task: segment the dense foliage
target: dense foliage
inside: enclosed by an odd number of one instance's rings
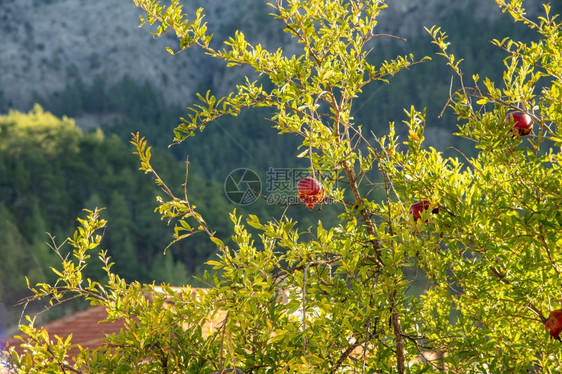
[[[218,119],[252,108],[268,107],[271,124],[280,134],[293,134],[300,142],[292,153],[306,162],[312,175],[322,179],[328,202],[341,208],[335,225],[321,219],[308,229],[286,216],[230,214],[234,227],[232,242],[215,230],[187,191],[176,191],[159,170],[146,139],[135,133],[132,140],[143,171],[152,175],[162,190],[157,199],[159,215],[173,222],[173,241],[190,241],[194,233],[207,237],[220,254],[208,263],[217,272],[200,278],[211,287],[193,297],[190,286],[175,289],[126,281],[113,270],[108,250],[96,252],[102,239],[100,231],[109,223],[90,210],[69,242],[72,256],[57,247],[62,259],[56,283],[42,283],[32,287],[36,299],[46,299],[54,305],[77,296],[106,307],[111,319],[125,319],[126,327],[119,335],[108,335],[106,344],[92,352],[84,348],[71,363],[65,355],[72,341],[52,342],[48,334],[30,324],[22,327],[25,353],[9,352],[13,367],[30,372],[157,372],[208,373],[236,368],[249,373],[411,373],[452,371],[469,373],[556,372],[562,364],[562,346],[548,336],[544,325],[551,310],[560,308],[560,267],[562,263],[562,199],[560,195],[562,128],[562,32],[559,20],[546,5],[544,16],[534,20],[525,17],[521,1],[496,0],[501,10],[538,34],[536,41],[524,42],[502,37],[493,43],[507,55],[501,80],[464,74],[461,60],[450,52],[446,34],[437,26],[427,30],[456,80],[446,104],[458,119],[458,135],[473,142],[473,155],[460,151],[453,158],[425,145],[426,111],[409,106],[403,124],[390,123],[384,137],[364,130],[353,116],[352,105],[370,83],[384,81],[429,59],[408,54],[373,64],[368,59],[379,13],[385,8],[381,2],[329,0],[274,1],[272,13],[287,33],[299,41],[300,52],[292,55],[250,44],[239,31],[222,46],[214,48],[201,11],[187,15],[176,0],[169,7],[150,0],[135,0],[158,37],[173,30],[180,42],[171,52],[197,47],[229,65],[250,65],[267,83],[248,79],[223,98],[203,93],[174,130],[174,141],[189,144]],[[515,133],[508,112],[525,112],[533,121],[532,133],[522,138]],[[108,280],[98,282],[83,275],[94,264],[92,253],[98,254]],[[203,335],[202,324],[220,313],[225,316],[214,333]],[[430,286],[421,293],[412,293],[413,275],[426,278]],[[428,363],[414,358],[424,351],[431,351],[437,360]],[[420,200],[422,209],[415,218],[410,207]]]

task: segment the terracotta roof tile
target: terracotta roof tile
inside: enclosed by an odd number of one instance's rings
[[[48,332],[52,341],[55,335],[65,339],[72,333],[71,344],[78,344],[84,348],[94,349],[102,345],[102,341],[106,335],[117,333],[124,327],[124,321],[106,322],[100,322],[108,316],[104,306],[94,306],[48,323],[42,326]],[[220,311],[212,319],[206,322],[202,328],[203,335],[205,336],[211,333],[219,327],[221,321],[225,318],[226,312]],[[4,341],[9,346],[13,346],[20,354],[23,350],[20,346],[21,341],[12,337]],[[79,352],[79,348],[73,348],[68,353],[68,357],[75,357]],[[192,289],[192,296],[197,298],[197,289]],[[163,291],[157,287],[153,291],[158,292]],[[4,344],[0,344],[0,349],[3,348]]]
[[[107,318],[107,313],[104,306],[94,306],[82,311],[77,312],[71,315],[63,317],[42,326],[48,333],[51,338],[55,335],[65,339],[72,333],[72,338],[71,343],[78,344],[85,348],[93,349],[101,346],[101,341],[107,334],[118,333],[123,326],[123,321],[109,322],[99,322]],[[18,352],[22,351],[19,345],[21,342],[13,337],[5,341],[10,346],[14,346]],[[68,353],[70,357],[76,356],[79,352],[79,348],[73,348]]]

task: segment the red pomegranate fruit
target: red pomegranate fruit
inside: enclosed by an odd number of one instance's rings
[[[410,208],[410,215],[412,215],[415,221],[419,220],[421,217],[422,212],[430,208],[430,202],[427,200],[422,200],[413,204]],[[439,207],[436,207],[432,209],[431,213],[435,214],[440,212],[439,211]]]
[[[312,177],[306,177],[297,182],[297,188],[299,200],[307,206],[307,208],[313,208],[317,204],[323,201],[324,197],[324,188],[319,181]]]
[[[511,132],[513,132],[515,136],[520,137],[528,135],[532,132],[533,122],[531,116],[526,113],[522,112],[511,112],[506,115],[506,121],[509,123],[513,123],[513,127],[511,128]]]

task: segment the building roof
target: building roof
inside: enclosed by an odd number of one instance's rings
[[[48,333],[51,340],[53,340],[55,335],[65,339],[72,333],[71,343],[91,350],[101,346],[106,335],[117,334],[124,326],[124,320],[119,320],[112,322],[99,322],[106,319],[108,315],[104,306],[94,306],[86,309],[58,319],[48,323],[42,326]],[[202,328],[203,335],[207,335],[213,332],[224,318],[226,313],[222,312],[207,321]],[[13,346],[18,353],[22,353],[21,341],[14,336],[0,342],[0,349],[4,349],[5,346]],[[67,352],[69,358],[74,357],[79,353],[79,347],[74,347]],[[197,297],[197,289],[192,288],[192,296]],[[154,292],[160,291],[160,287],[155,287]],[[0,374],[3,374],[1,363],[0,364]]]
[[[100,346],[104,337],[108,334],[118,333],[124,324],[123,321],[107,322],[99,322],[107,318],[108,314],[103,306],[95,306],[58,319],[41,326],[49,333],[50,338],[56,335],[65,339],[72,333],[72,338],[71,343],[78,344],[85,348],[94,349]],[[19,347],[21,340],[11,337],[3,342],[9,346],[14,346],[19,353],[23,350]],[[79,353],[79,349],[76,347],[71,349],[68,353],[69,357],[74,357]]]

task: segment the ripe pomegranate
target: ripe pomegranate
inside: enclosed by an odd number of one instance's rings
[[[560,335],[562,331],[562,310],[559,309],[551,311],[549,316],[545,323],[545,329],[548,330],[551,337],[557,340],[561,340]]]
[[[317,204],[323,201],[324,197],[324,188],[320,182],[314,178],[310,177],[306,177],[297,182],[297,189],[299,200],[307,206],[307,208],[313,208]]]
[[[509,123],[515,123],[511,129],[511,133],[512,131],[516,136],[520,137],[528,135],[531,133],[533,124],[531,117],[527,113],[521,112],[511,112],[506,115],[506,121]]]
[[[411,205],[410,210],[410,215],[412,215],[415,221],[419,220],[421,217],[422,212],[430,208],[430,202],[427,200],[421,200]],[[431,213],[435,214],[440,212],[439,211],[439,207],[436,207],[432,209]]]

